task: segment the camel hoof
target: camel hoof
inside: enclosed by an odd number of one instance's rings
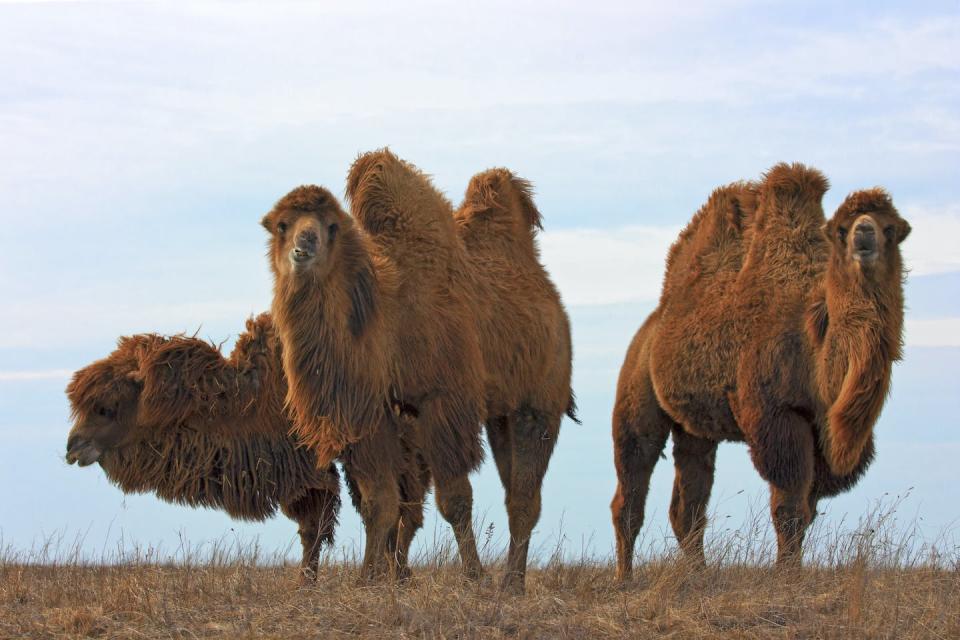
[[[500,588],[501,592],[509,595],[520,596],[525,595],[525,583],[523,575],[515,573],[508,573],[502,580]]]

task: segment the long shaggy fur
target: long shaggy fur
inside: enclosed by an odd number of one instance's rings
[[[272,235],[271,264],[275,278],[274,313],[287,358],[284,362],[298,434],[324,457],[333,453],[326,443],[336,443],[358,473],[396,476],[405,502],[434,478],[440,512],[454,525],[463,555],[472,542],[469,487],[465,477],[483,461],[479,432],[481,422],[532,411],[557,424],[564,412],[576,415],[569,384],[570,364],[569,327],[557,294],[538,261],[533,232],[541,223],[528,183],[501,169],[475,177],[458,214],[422,172],[384,149],[359,156],[346,178],[352,216],[347,215],[324,188],[299,187],[279,201],[262,223]],[[318,258],[300,271],[289,256],[302,240],[317,250]],[[384,453],[359,462],[357,448]],[[400,454],[392,459],[402,469],[390,469],[386,450]],[[545,424],[551,451],[556,433]],[[369,523],[381,509],[371,503]],[[385,489],[367,489],[384,499]],[[549,450],[539,463],[545,471]],[[354,415],[343,408],[362,407]],[[358,299],[365,313],[356,313]],[[534,483],[539,492],[540,472]]]
[[[179,504],[220,509],[239,519],[261,521],[274,515],[279,507],[303,527],[308,520],[322,527],[320,542],[331,542],[339,504],[339,477],[334,466],[318,467],[316,455],[289,436],[290,424],[281,407],[286,388],[281,366],[280,345],[273,332],[270,316],[264,314],[250,321],[227,360],[215,346],[192,337],[146,334],[121,338],[113,354],[76,372],[67,390],[75,424],[70,438],[95,439],[107,428],[119,445],[105,447],[98,461],[110,481],[127,493],[153,492],[163,500]],[[317,532],[302,531],[307,551],[309,537]]]
[[[621,485],[614,503],[621,568],[630,573],[626,555],[642,519],[647,480],[657,457],[630,457],[625,452],[636,440],[663,444],[672,430],[677,474],[671,517],[678,535],[694,536],[694,551],[702,556],[702,519],[712,480],[716,441],[745,439],[758,472],[771,484],[774,519],[781,545],[781,558],[795,550],[819,498],[849,489],[873,459],[872,429],[887,393],[892,362],[899,358],[903,311],[902,270],[898,245],[910,231],[882,189],[851,194],[827,225],[820,204],[829,183],[821,173],[802,165],[778,164],[757,183],[738,183],[715,191],[670,250],[660,303],[643,338],[643,365],[623,365],[614,415],[614,434]],[[849,241],[839,239],[838,228],[848,228],[864,213],[887,230],[878,267],[858,269],[851,258]],[[644,410],[633,410],[639,393]]]

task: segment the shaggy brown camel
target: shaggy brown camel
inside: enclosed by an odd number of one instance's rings
[[[249,321],[228,360],[212,345],[190,337],[147,334],[121,338],[114,353],[76,372],[67,388],[74,424],[67,443],[67,462],[85,466],[98,462],[110,480],[126,493],[154,492],[160,499],[178,504],[216,508],[242,520],[261,521],[273,516],[278,508],[298,524],[303,549],[302,568],[305,576],[315,576],[322,544],[332,544],[340,504],[339,477],[333,464],[318,469],[315,453],[298,445],[288,433],[291,427],[282,407],[286,391],[277,341],[267,313]]]
[[[493,169],[473,176],[456,216],[459,232],[468,253],[473,275],[474,309],[486,373],[486,426],[488,438],[505,492],[511,538],[503,587],[515,593],[523,591],[530,536],[540,514],[542,482],[559,433],[560,424],[564,413],[576,421],[571,381],[572,354],[569,321],[558,292],[540,262],[534,234],[542,227],[541,216],[533,201],[531,185],[505,169]]]
[[[631,575],[634,543],[643,521],[650,476],[671,432],[676,475],[670,509],[671,524],[683,549],[697,562],[704,563],[703,538],[718,441],[746,441],[758,472],[770,484],[772,516],[778,539],[778,563],[798,562],[805,530],[816,514],[817,500],[848,490],[859,480],[874,456],[872,430],[889,388],[892,363],[901,358],[904,277],[899,245],[911,231],[883,190],[875,189],[850,194],[826,225],[820,203],[828,182],[818,171],[799,165],[780,164],[771,169],[760,184],[740,183],[716,190],[671,248],[660,304],[636,334],[621,370],[613,422],[618,487],[612,505],[618,552],[618,577],[623,581]]]
[[[482,572],[472,527],[472,489],[467,475],[482,462],[481,423],[484,416],[484,369],[469,291],[470,268],[455,229],[451,206],[422,173],[385,150],[361,155],[349,171],[347,191],[353,216],[347,215],[330,192],[317,186],[298,187],[280,200],[261,222],[271,235],[269,253],[274,279],[273,315],[283,344],[284,368],[289,384],[288,401],[300,439],[314,448],[322,462],[339,455],[357,488],[366,533],[363,572],[367,578],[405,572],[406,549],[415,529],[401,517],[401,501],[422,494],[424,477],[433,476],[438,510],[454,529],[465,574],[477,578]],[[396,421],[391,405],[412,418]]]
[[[530,535],[539,516],[541,485],[564,413],[576,417],[570,383],[571,357],[569,323],[557,293],[539,262],[533,235],[541,220],[526,182],[499,168],[474,177],[452,225],[450,206],[419,171],[384,150],[361,156],[351,170],[347,187],[355,217],[364,228],[359,230],[327,191],[305,186],[286,196],[263,221],[274,238],[271,250],[276,281],[275,312],[285,318],[281,305],[297,302],[302,310],[291,310],[291,330],[308,341],[290,353],[310,353],[309,357],[290,364],[309,374],[313,388],[301,413],[302,437],[329,456],[343,445],[346,459],[356,446],[390,447],[391,427],[382,424],[367,445],[357,427],[378,419],[387,398],[407,419],[394,446],[415,460],[416,473],[400,472],[403,500],[413,514],[402,518],[396,563],[402,567],[416,524],[409,525],[434,475],[440,512],[453,526],[468,576],[481,574],[472,528],[472,497],[466,474],[480,462],[469,420],[485,417],[491,445],[506,492],[511,534],[505,589],[522,592]],[[336,318],[352,356],[335,373],[313,365],[338,350],[336,329],[316,326],[320,318],[334,326]],[[364,400],[335,397],[346,387],[380,391]],[[366,376],[359,384],[323,387],[323,374],[345,380]],[[305,316],[308,285],[328,300],[310,302],[316,318]],[[325,336],[329,346],[309,346],[310,336]],[[327,424],[312,417],[343,415]],[[457,460],[455,452],[466,444],[468,455]],[[380,462],[375,479],[387,477]],[[303,275],[297,274],[301,262],[308,264]],[[388,538],[381,546],[390,550],[394,543]],[[291,386],[291,405],[298,403]],[[437,477],[438,467],[448,478]]]

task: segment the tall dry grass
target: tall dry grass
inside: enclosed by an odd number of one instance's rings
[[[913,528],[896,522],[896,506],[876,509],[848,529],[815,527],[808,541],[805,568],[780,570],[770,564],[775,550],[766,533],[768,524],[758,515],[736,530],[713,529],[710,541],[708,569],[694,569],[658,536],[640,543],[637,580],[626,586],[614,585],[611,560],[584,553],[574,557],[555,548],[530,572],[526,597],[500,595],[493,582],[465,583],[459,577],[451,545],[443,538],[417,557],[415,578],[401,585],[366,585],[358,583],[356,557],[332,552],[324,560],[316,585],[300,588],[296,568],[283,561],[284,553],[268,554],[254,544],[222,543],[198,550],[185,542],[171,556],[127,544],[105,551],[94,561],[80,553],[82,545],[57,539],[23,553],[7,547],[0,552],[0,636],[40,638],[93,637],[109,638],[312,637],[615,638],[960,638],[960,550],[946,535],[930,543]],[[500,559],[487,556],[492,575],[499,572]]]

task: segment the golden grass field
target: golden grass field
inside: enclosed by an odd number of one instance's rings
[[[158,562],[139,552],[117,561],[86,563],[69,557],[56,559],[49,548],[22,554],[8,549],[0,555],[0,637],[55,638],[345,638],[888,638],[960,638],[960,555],[951,544],[918,543],[914,533],[898,533],[881,519],[869,520],[847,533],[818,530],[808,544],[808,561],[803,569],[777,570],[768,562],[773,548],[754,537],[759,521],[739,531],[712,533],[708,569],[694,570],[671,550],[640,550],[641,564],[634,583],[621,587],[614,584],[610,560],[548,558],[530,571],[526,596],[501,596],[494,582],[464,583],[447,544],[419,557],[414,578],[401,585],[365,585],[358,582],[356,565],[350,559],[327,557],[315,585],[300,587],[295,566],[261,558],[256,548],[216,549],[199,559],[186,554],[171,562]],[[500,572],[496,558],[486,558],[493,578]]]

